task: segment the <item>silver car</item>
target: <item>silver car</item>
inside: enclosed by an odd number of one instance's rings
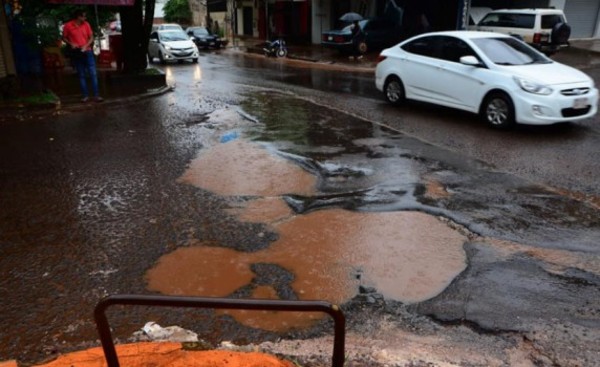
[[[168,61],[175,61],[182,62],[185,60],[189,60],[195,63],[198,61],[199,52],[197,47],[187,34],[182,30],[172,29],[174,30],[159,30],[151,33],[148,48],[148,56],[150,63],[154,62],[154,58],[158,58],[162,64],[166,63]]]

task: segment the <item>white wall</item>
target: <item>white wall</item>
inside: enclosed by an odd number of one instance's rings
[[[330,18],[331,0],[312,0],[312,15],[312,29],[311,42],[314,44],[321,44],[321,35],[323,31],[331,30]]]
[[[550,0],[549,5],[551,7],[555,7],[553,8],[564,10],[566,0]]]
[[[597,16],[597,20],[594,34],[593,35],[594,38],[600,38],[600,8]]]

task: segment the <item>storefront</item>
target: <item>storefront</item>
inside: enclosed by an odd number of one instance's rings
[[[264,39],[271,39],[281,37],[292,43],[310,43],[311,31],[311,0],[262,0],[259,2],[258,15],[258,24],[259,38]]]
[[[4,11],[5,7],[1,7],[0,10],[0,80],[10,75],[15,75],[16,72],[14,63],[14,59],[13,55],[7,18]]]
[[[367,18],[378,17],[383,17],[389,7],[396,7],[401,8],[403,13],[402,20],[403,25],[408,35],[419,33],[426,29],[434,31],[462,29],[464,23],[467,18],[468,0],[421,0],[417,1],[411,0],[353,0],[347,1],[325,0],[312,0],[313,5],[312,12],[312,43],[320,43],[321,32],[338,28],[342,25],[338,20],[341,15],[347,12],[356,12]]]

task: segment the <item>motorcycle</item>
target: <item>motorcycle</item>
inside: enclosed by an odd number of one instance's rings
[[[279,38],[270,42],[266,42],[266,43],[263,49],[265,56],[270,57],[270,56],[275,57],[282,58],[287,56],[288,50],[286,44],[284,40]]]

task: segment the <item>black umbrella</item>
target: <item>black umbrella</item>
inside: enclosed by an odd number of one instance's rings
[[[351,22],[363,20],[363,16],[360,15],[360,14],[352,12],[348,12],[350,13],[346,13],[339,18],[340,21],[349,22]]]

